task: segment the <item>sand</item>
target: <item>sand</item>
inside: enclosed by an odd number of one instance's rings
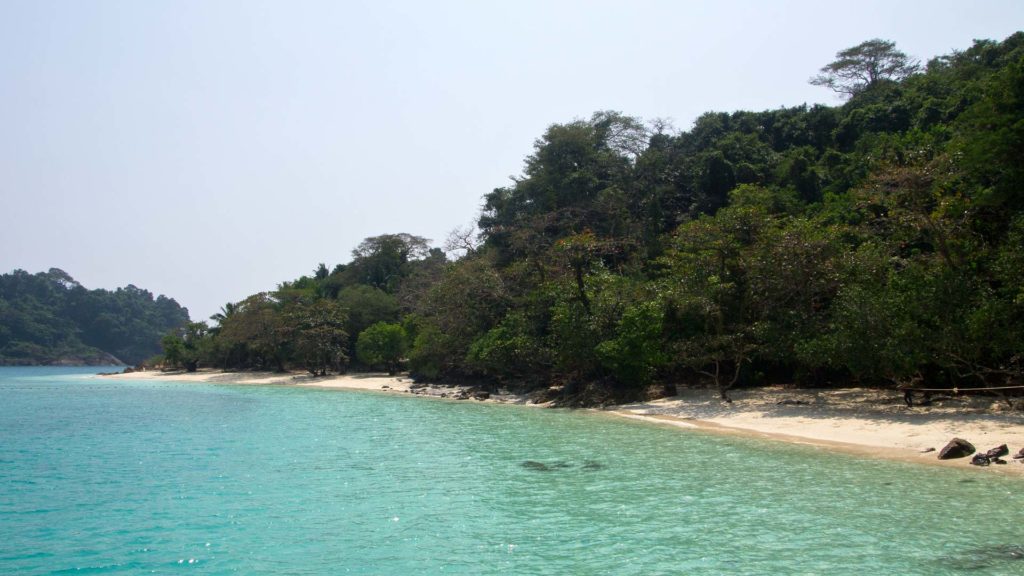
[[[982,452],[1003,444],[1008,444],[1012,455],[1024,447],[1024,414],[990,398],[951,397],[934,400],[931,406],[906,407],[898,391],[856,388],[836,390],[794,389],[770,387],[753,390],[732,391],[732,403],[722,402],[709,390],[685,390],[676,397],[616,407],[613,411],[618,415],[671,425],[693,427],[714,432],[756,436],[882,458],[975,469],[983,468],[969,465],[969,458],[939,461],[936,454],[954,437],[966,439]],[[993,472],[1024,475],[1024,465],[1007,457],[1008,464],[983,467]]]
[[[1006,443],[1013,454],[1024,447],[1024,414],[992,399],[960,397],[938,398],[930,406],[907,408],[898,391],[854,388],[837,390],[791,389],[782,386],[752,390],[732,391],[732,403],[723,403],[710,390],[685,390],[678,396],[654,401],[618,406],[605,410],[609,414],[658,424],[718,433],[752,436],[881,458],[981,470],[990,473],[1024,475],[1024,464],[1006,457],[1008,464],[979,467],[969,465],[969,458],[939,461],[936,454],[954,437],[967,439],[981,452]],[[356,374],[319,377],[296,373],[279,373],[202,371],[195,373],[146,371],[104,377],[119,379],[143,379],[241,385],[279,385],[425,395],[440,398],[453,398],[469,388],[456,386],[416,385],[407,377],[382,374]],[[485,401],[536,406],[525,397],[498,392]]]

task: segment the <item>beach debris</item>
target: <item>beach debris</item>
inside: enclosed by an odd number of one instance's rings
[[[1003,444],[987,451],[985,455],[991,459],[996,459],[1002,456],[1005,456],[1009,454],[1009,450],[1007,445]]]
[[[959,438],[954,438],[938,453],[938,459],[942,460],[965,457],[975,453],[976,449],[971,443],[966,440]]]
[[[920,453],[927,453],[936,451],[936,448],[932,447],[928,447],[921,450],[920,449]]]

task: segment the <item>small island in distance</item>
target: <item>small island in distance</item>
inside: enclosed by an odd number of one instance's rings
[[[69,366],[138,364],[159,353],[161,336],[189,322],[188,311],[172,299],[162,295],[156,297],[148,291],[131,285],[113,291],[85,288],[66,272],[57,268],[51,268],[46,272],[32,274],[21,269],[0,276],[0,365],[62,365]]]

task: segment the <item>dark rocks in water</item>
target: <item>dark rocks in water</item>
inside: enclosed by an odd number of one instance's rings
[[[1004,444],[989,450],[985,454],[988,458],[993,459],[1008,455],[1009,454],[1009,450],[1006,444]]]
[[[547,472],[553,470],[548,465],[537,461],[528,460],[521,463],[522,467],[530,470]]]
[[[473,395],[474,399],[482,401],[490,398],[490,393],[485,391],[476,391]]]
[[[970,463],[973,465],[982,466],[988,466],[991,462],[990,458],[984,454],[979,453],[974,455]]]
[[[963,439],[958,438],[954,438],[939,452],[938,459],[942,460],[965,457],[975,453],[976,449],[971,443]]]
[[[563,461],[556,461],[549,463],[527,460],[520,463],[520,466],[529,470],[544,472],[549,472],[553,471],[570,469],[576,467],[574,463]],[[590,460],[586,460],[580,467],[583,471],[595,471],[605,469],[604,465],[598,462]]]
[[[1000,544],[972,549],[948,558],[942,558],[941,562],[943,566],[957,570],[981,570],[994,567],[1004,563],[1024,560],[1024,546],[1013,544]]]

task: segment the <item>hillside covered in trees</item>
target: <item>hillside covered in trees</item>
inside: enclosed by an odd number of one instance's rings
[[[0,276],[0,365],[37,365],[60,364],[103,365],[122,363],[136,364],[160,352],[161,337],[170,330],[178,328],[189,321],[188,311],[173,300],[161,295],[154,299],[153,294],[132,285],[112,291],[100,289],[88,290],[61,269],[51,268],[48,272],[33,274],[20,270]]]
[[[863,384],[962,388],[1024,384],[1024,32],[1001,41],[985,41],[920,65],[885,41],[873,40],[839,53],[811,82],[847,96],[842,106],[799,106],[759,112],[705,113],[686,132],[608,111],[546,129],[514,182],[485,195],[477,229],[454,231],[442,251],[415,235],[393,234],[366,239],[347,262],[225,306],[212,326],[199,322],[164,340],[168,361],[181,364],[278,369],[303,367],[317,373],[357,366],[396,369],[401,361],[419,378],[532,388],[559,385],[566,400],[590,402],[663,393],[678,385],[711,385],[721,389],[778,382],[812,385]]]

